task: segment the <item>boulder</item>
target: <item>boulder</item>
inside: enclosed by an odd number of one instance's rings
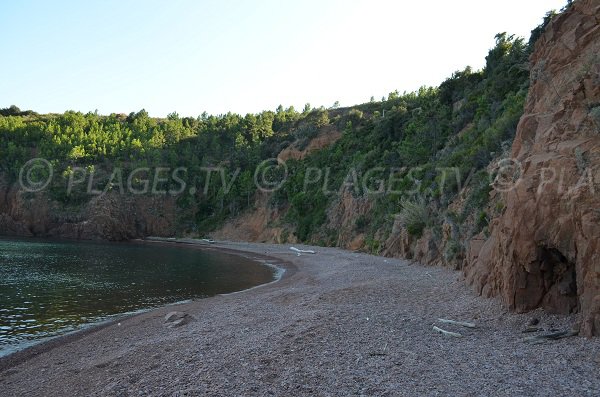
[[[164,323],[166,327],[171,328],[182,326],[187,324],[193,320],[192,316],[186,313],[178,311],[172,311],[165,316]]]

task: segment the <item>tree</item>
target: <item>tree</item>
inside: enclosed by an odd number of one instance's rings
[[[251,203],[250,200],[256,188],[255,187],[253,175],[250,170],[246,170],[239,176],[239,182],[240,192],[246,199],[246,206],[249,208]]]
[[[77,160],[85,157],[86,154],[83,146],[80,145],[78,146],[73,147],[69,153],[68,157],[73,160]]]
[[[0,109],[0,115],[5,116],[17,116],[21,114],[21,109],[14,105],[12,105],[8,108],[6,108]]]

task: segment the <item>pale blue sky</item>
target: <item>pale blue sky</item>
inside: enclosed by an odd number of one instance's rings
[[[480,69],[496,33],[505,31],[528,38],[530,30],[539,24],[548,10],[561,8],[567,0],[507,0],[503,1],[461,0],[412,1],[375,0],[235,1],[152,0],[126,1],[25,1],[0,3],[0,34],[3,40],[0,62],[0,108],[13,104],[40,112],[61,112],[69,110],[127,113],[145,108],[152,116],[164,116],[173,111],[185,116],[196,116],[204,112],[218,114],[230,111],[242,113],[273,109],[280,104],[300,109],[308,102],[315,106],[331,106],[336,100],[345,106],[368,101],[372,95],[378,99],[396,89],[410,91],[422,85],[437,85],[454,71],[469,65]]]

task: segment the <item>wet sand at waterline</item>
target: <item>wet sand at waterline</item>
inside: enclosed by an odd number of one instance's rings
[[[499,300],[479,298],[463,283],[460,272],[331,248],[295,246],[317,252],[298,255],[286,245],[238,243],[215,243],[210,248],[235,252],[285,268],[286,272],[279,281],[244,291],[162,308],[51,341],[0,360],[0,396],[129,395],[175,396],[294,395],[318,396],[359,395],[377,396],[418,395],[591,395],[600,395],[600,340],[577,337],[533,343],[524,339],[552,330],[570,330],[577,317],[549,315],[539,310],[528,314],[514,314],[505,309]],[[191,322],[177,327],[165,327],[165,314],[175,310],[189,314]],[[475,323],[477,328],[470,328],[438,322],[439,318]],[[540,320],[538,333],[521,333],[534,317]],[[434,332],[433,325],[463,336],[453,337]]]

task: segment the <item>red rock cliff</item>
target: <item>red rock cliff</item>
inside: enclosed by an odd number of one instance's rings
[[[503,194],[505,209],[502,215],[491,223],[491,235],[479,251],[478,257],[464,268],[468,280],[484,295],[500,295],[509,306],[519,312],[541,307],[559,313],[582,312],[582,334],[600,335],[600,0],[584,0],[576,2],[565,12],[553,20],[537,43],[531,58],[531,84],[524,114],[520,121],[511,154],[521,166],[520,175],[515,175],[514,188]]]
[[[94,197],[82,206],[70,207],[50,199],[48,195],[42,193],[28,194],[18,189],[18,185],[9,186],[0,181],[0,235],[23,236],[57,237],[77,239],[124,240],[152,235],[157,236],[172,236],[176,234],[178,210],[173,196],[128,196],[109,193]]]

